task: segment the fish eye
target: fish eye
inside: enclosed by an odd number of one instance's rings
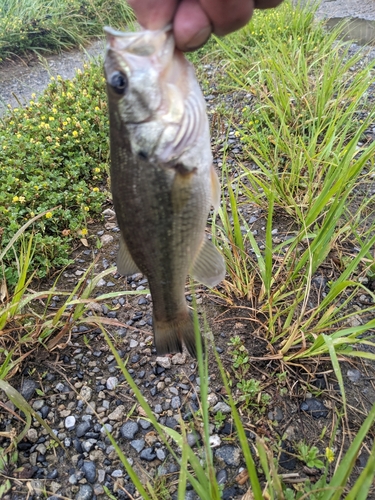
[[[124,94],[128,86],[128,81],[127,76],[123,73],[119,71],[116,71],[110,76],[109,83],[114,90],[117,94]]]

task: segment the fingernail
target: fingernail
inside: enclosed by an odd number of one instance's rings
[[[202,29],[192,37],[189,41],[185,43],[185,48],[188,50],[194,50],[198,48],[204,44],[208,39],[210,36],[212,31],[211,26],[206,26],[206,27]]]

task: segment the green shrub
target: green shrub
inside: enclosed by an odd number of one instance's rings
[[[0,226],[2,233],[2,247],[6,244],[12,236],[27,220],[44,211],[48,211],[44,218],[34,224],[36,251],[33,263],[40,276],[44,276],[50,267],[59,267],[67,264],[72,240],[87,235],[87,220],[98,217],[106,196],[105,181],[109,156],[107,106],[101,65],[93,64],[83,72],[78,71],[74,79],[66,82],[60,78],[53,79],[44,93],[37,102],[31,101],[26,108],[14,108],[0,124],[0,182],[3,187],[0,193]],[[6,275],[11,284],[15,268],[14,263],[7,261]]]
[[[49,52],[71,47],[75,45],[86,43],[90,37],[103,35],[103,25],[110,24],[117,28],[122,28],[134,19],[131,9],[123,0],[8,0],[0,3],[0,60],[15,53],[22,53],[28,50],[45,51]]]

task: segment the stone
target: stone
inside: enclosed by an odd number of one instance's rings
[[[97,473],[95,464],[91,461],[84,461],[84,462],[81,469],[87,481],[92,484],[95,482]]]
[[[126,439],[130,440],[134,439],[135,435],[139,430],[139,428],[138,424],[134,421],[128,421],[121,426],[120,431],[121,436]]]
[[[231,409],[229,405],[223,402],[219,402],[213,407],[213,411],[215,414],[219,412],[219,411],[223,414],[229,414],[231,413]]]
[[[84,421],[79,424],[78,425],[76,429],[76,435],[78,438],[82,437],[88,432],[91,427],[91,426],[90,422],[86,421]]]
[[[301,403],[300,408],[303,411],[310,414],[313,418],[317,419],[322,418],[326,418],[328,415],[328,410],[322,402],[317,399],[312,397],[307,399],[303,402]]]
[[[240,450],[237,448],[233,446],[229,445],[225,445],[220,448],[216,449],[215,456],[223,461],[226,465],[233,466],[238,466],[240,462]]]
[[[103,247],[107,245],[108,245],[114,241],[114,237],[111,235],[107,234],[103,234],[100,238],[101,243]]]
[[[117,377],[109,377],[106,382],[106,386],[108,390],[114,390],[117,386],[119,383],[119,381]]]
[[[124,405],[120,405],[116,407],[116,408],[113,412],[108,415],[108,419],[111,420],[115,421],[119,421],[123,420],[126,415],[125,407]]]
[[[140,453],[140,457],[142,460],[151,461],[152,461],[157,457],[155,452],[154,451],[153,447],[150,447],[145,449]]]
[[[86,403],[90,401],[92,396],[92,389],[88,386],[83,386],[80,391],[80,396],[82,400],[86,402]]]
[[[186,362],[187,355],[183,352],[184,353],[177,353],[172,357],[171,361],[173,365],[184,365]]]
[[[143,450],[145,446],[145,442],[144,439],[138,439],[136,440],[132,440],[130,443],[131,446],[139,453]]]
[[[76,418],[74,416],[70,415],[65,418],[64,424],[66,429],[68,430],[72,430],[75,426],[76,422]]]
[[[26,401],[29,401],[33,396],[37,387],[37,383],[32,379],[24,379],[20,390],[21,395],[23,396]]]
[[[157,365],[165,369],[170,369],[171,367],[171,359],[168,357],[157,357],[156,360]]]
[[[28,431],[26,436],[27,436],[28,441],[35,443],[38,439],[39,438],[38,433],[35,428],[30,428]]]
[[[75,500],[92,500],[94,495],[94,492],[92,487],[88,484],[85,484],[81,486],[75,498]]]

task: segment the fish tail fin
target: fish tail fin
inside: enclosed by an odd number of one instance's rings
[[[154,342],[158,354],[165,354],[178,352],[182,352],[182,343],[183,341],[190,355],[195,358],[197,357],[196,348],[195,331],[193,317],[189,310],[185,310],[187,311],[179,315],[178,319],[170,321],[159,321],[154,318],[153,322],[154,326]]]

